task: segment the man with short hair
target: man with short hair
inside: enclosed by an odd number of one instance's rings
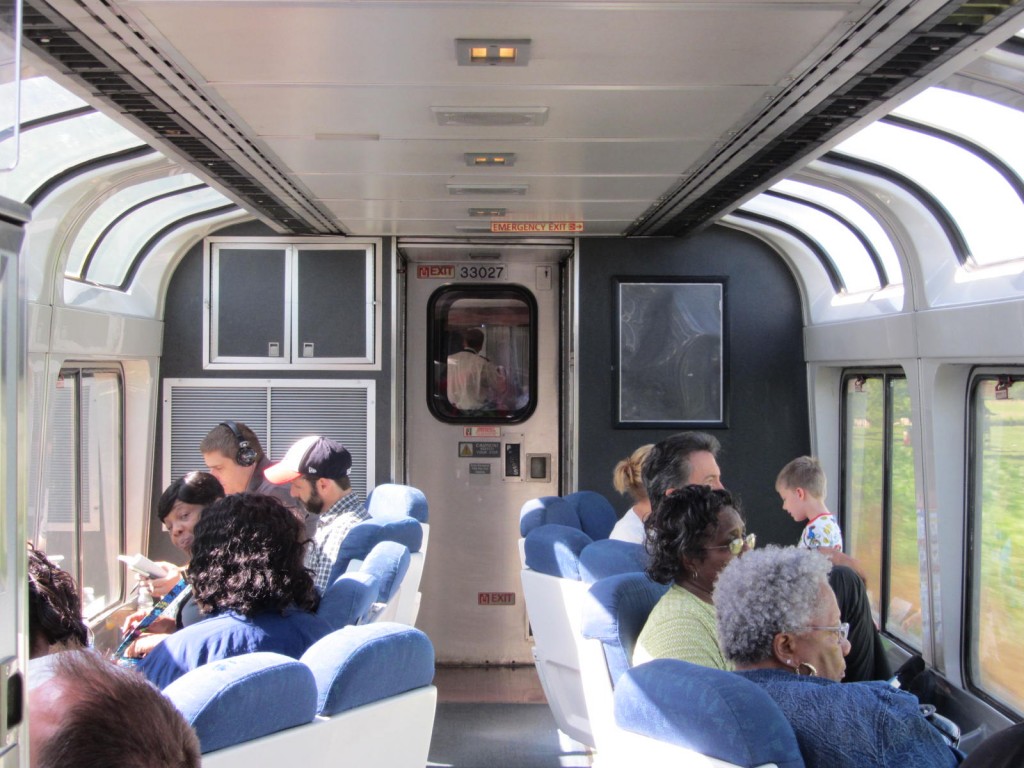
[[[653,509],[668,494],[687,485],[706,485],[719,490],[724,488],[721,479],[721,471],[717,463],[717,456],[721,447],[719,441],[712,435],[700,432],[686,431],[671,436],[654,445],[643,464],[643,480]]]
[[[306,516],[295,499],[288,493],[288,489],[274,484],[265,478],[264,472],[272,463],[265,453],[256,434],[245,423],[226,420],[212,429],[200,442],[200,450],[210,473],[220,481],[226,495],[245,492],[258,493],[275,497],[306,521]],[[311,535],[314,521],[307,521],[306,530]]]
[[[310,515],[317,519],[316,528],[306,552],[305,566],[313,571],[316,589],[321,595],[326,590],[332,570],[344,539],[354,525],[371,518],[360,495],[352,489],[348,474],[352,464],[351,455],[343,445],[326,437],[314,435],[303,438],[293,444],[281,461],[267,468],[263,473],[269,482],[279,485],[290,484],[290,494],[302,504]]]
[[[494,406],[501,383],[501,376],[498,368],[482,353],[485,337],[481,328],[469,328],[463,332],[463,349],[447,358],[447,396],[452,405],[461,411],[470,412]]]
[[[58,653],[52,666],[52,677],[28,693],[30,768],[200,768],[200,748],[197,736],[174,705],[135,671],[118,667],[91,650],[76,650]]]

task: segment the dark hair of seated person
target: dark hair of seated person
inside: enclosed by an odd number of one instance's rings
[[[675,581],[681,570],[683,557],[699,561],[705,557],[705,548],[716,531],[721,510],[730,507],[742,515],[738,505],[728,491],[714,489],[705,485],[688,485],[666,496],[655,506],[645,522],[650,559],[646,572],[653,580],[663,584]]]
[[[157,503],[157,515],[160,521],[164,521],[178,502],[186,504],[205,506],[224,496],[224,490],[219,480],[210,473],[199,471],[193,471],[173,481],[163,492]]]
[[[89,643],[88,631],[82,619],[82,607],[76,584],[72,576],[52,563],[45,554],[28,543],[28,612],[30,645],[30,656],[35,657],[47,654],[49,646],[59,645],[70,649],[87,647]]]
[[[253,493],[232,494],[209,505],[195,528],[188,578],[193,590],[193,599],[202,614],[230,611],[246,616],[267,612],[282,612],[291,606],[314,612],[319,602],[312,575],[304,566],[304,526],[294,514],[273,497]]]

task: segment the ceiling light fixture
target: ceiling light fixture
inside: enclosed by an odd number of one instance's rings
[[[447,184],[447,189],[450,195],[515,195],[522,196],[526,194],[528,190],[528,185],[524,184],[515,185],[503,184]]]
[[[545,125],[548,114],[548,107],[436,107],[430,108],[440,126],[505,127],[513,126],[532,127]]]
[[[457,61],[460,66],[526,66],[528,62],[531,44],[531,39],[456,39],[456,45]]]
[[[486,166],[495,167],[499,166],[504,167],[508,167],[514,165],[516,160],[516,153],[464,153],[464,159],[467,166],[474,167],[479,167]]]
[[[468,209],[468,216],[475,218],[501,218],[507,216],[507,209],[502,207],[482,208],[484,207],[473,207]]]

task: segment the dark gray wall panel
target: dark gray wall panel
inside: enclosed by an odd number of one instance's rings
[[[713,227],[687,239],[582,240],[580,247],[580,318],[579,364],[580,368],[579,487],[604,493],[621,512],[629,506],[612,488],[612,471],[616,463],[642,444],[656,442],[680,429],[614,428],[614,302],[613,277],[622,276],[726,278],[727,374],[727,427],[709,430],[724,445],[720,459],[725,485],[742,498],[750,529],[758,533],[762,541],[795,544],[801,530],[782,509],[773,484],[778,471],[788,460],[809,451],[809,431],[800,299],[796,283],[781,257],[760,241],[727,228]]]

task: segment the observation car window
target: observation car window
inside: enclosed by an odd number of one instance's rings
[[[432,295],[428,307],[428,377],[427,396],[430,410],[440,420],[453,423],[514,423],[524,421],[536,408],[536,333],[537,307],[532,295],[520,286],[462,285],[443,286]]]
[[[107,199],[95,209],[81,227],[70,250],[65,270],[65,275],[73,278],[82,278],[88,256],[93,248],[98,245],[97,240],[104,237],[105,230],[116,225],[118,218],[123,216],[133,208],[159,196],[179,193],[183,190],[201,183],[196,177],[190,174],[177,174],[135,184],[120,191]],[[132,254],[127,254],[124,258],[130,261]]]
[[[977,155],[948,141],[900,126],[880,121],[873,124],[839,144],[834,151],[880,163],[912,179],[932,193],[955,220],[966,238],[973,262],[979,266],[1021,258],[1015,225],[1024,215],[1024,203],[1010,184],[994,167]]]
[[[34,543],[75,577],[82,593],[84,614],[87,619],[94,618],[110,606],[120,601],[123,593],[123,569],[117,558],[123,548],[123,378],[120,369],[64,368],[53,389],[48,409],[51,439],[47,441],[44,480],[49,488],[45,509],[34,523]]]
[[[1014,377],[987,375],[976,378],[972,387],[970,412],[973,453],[969,467],[971,537],[969,606],[970,614],[968,677],[973,688],[1020,713],[1024,708],[1024,647],[1020,644],[1024,631],[1024,600],[1021,595],[1024,584],[1024,487],[1024,375],[1017,373]]]
[[[842,493],[847,551],[860,562],[868,575],[867,586],[874,618],[885,631],[907,645],[919,650],[922,646],[921,578],[921,559],[926,551],[923,532],[918,526],[911,401],[908,382],[901,374],[881,373],[848,374],[844,380],[843,488]]]

